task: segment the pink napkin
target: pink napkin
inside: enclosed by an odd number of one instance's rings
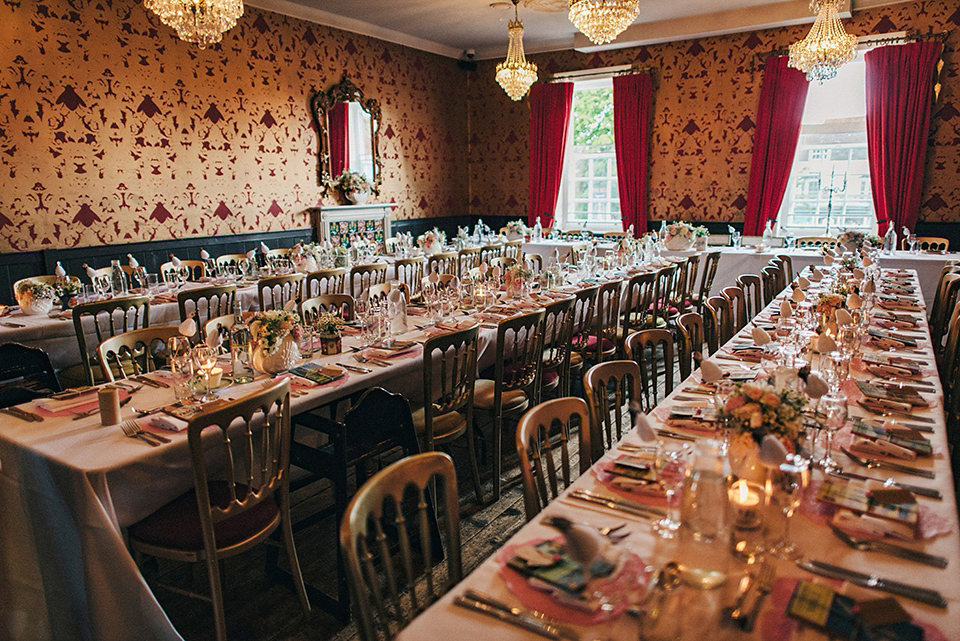
[[[94,390],[75,399],[60,401],[52,399],[42,399],[35,402],[37,414],[47,417],[68,417],[83,414],[99,407],[98,392]],[[121,402],[131,396],[127,391],[119,390],[119,398]]]

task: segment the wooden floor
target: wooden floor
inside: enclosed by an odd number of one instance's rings
[[[323,639],[349,640],[357,638],[355,625],[345,624],[315,607],[309,615],[304,615],[292,590],[266,578],[266,547],[262,545],[246,553],[224,561],[222,565],[227,624],[229,638],[241,641],[285,641]],[[464,573],[468,574],[516,532],[525,523],[522,491],[517,483],[506,489],[498,503],[477,507],[469,474],[460,473],[468,468],[462,451],[451,450],[456,462],[461,499],[461,534]],[[160,561],[159,566],[146,564],[144,572],[160,603],[176,628],[187,641],[212,639],[214,635],[212,608],[208,603],[174,593],[155,585],[158,578],[177,587],[207,594],[206,568],[200,563],[192,566]],[[296,543],[305,580],[332,595],[335,591],[335,519],[331,517],[297,534]],[[296,520],[332,504],[331,490],[325,481],[293,494],[293,516]],[[505,462],[504,480],[517,476],[516,455]],[[491,496],[492,482],[487,477],[484,489],[485,496]],[[578,458],[571,461],[574,474],[578,468]],[[574,440],[571,451],[577,452],[578,442]],[[286,562],[281,551],[281,565]]]

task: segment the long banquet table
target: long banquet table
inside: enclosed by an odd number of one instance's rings
[[[929,481],[891,471],[881,474],[843,461],[844,470],[887,477],[940,490],[942,501],[918,497],[919,503],[949,532],[931,540],[904,545],[948,558],[947,569],[932,568],[888,556],[850,549],[833,536],[825,525],[813,521],[802,507],[794,517],[793,537],[807,557],[940,591],[949,605],[943,610],[898,597],[898,601],[915,620],[935,627],[927,632],[927,639],[960,639],[960,581],[956,580],[960,559],[960,533],[947,446],[942,390],[936,377],[927,324],[920,313],[920,325],[924,333],[920,349],[910,354],[928,363],[925,379],[933,385],[934,393],[925,396],[933,402],[930,410],[915,411],[913,415],[930,417],[934,422],[934,433],[929,434],[935,453],[932,459],[916,462],[917,467],[935,471],[936,479]],[[577,479],[561,496],[547,505],[540,515],[523,527],[467,577],[400,632],[399,639],[446,639],[453,630],[463,638],[491,636],[507,641],[539,638],[533,633],[454,605],[454,599],[469,588],[484,592],[512,607],[529,607],[505,584],[502,551],[512,546],[555,537],[558,533],[540,523],[543,516],[563,516],[601,528],[627,523],[628,538],[620,544],[643,559],[649,568],[659,568],[676,556],[676,542],[656,537],[647,521],[622,512],[589,506],[570,500],[570,493],[577,489],[612,495],[591,470]],[[734,569],[723,588],[705,591],[684,587],[680,605],[682,639],[821,639],[825,637],[809,628],[794,632],[794,624],[784,616],[786,601],[797,578],[828,584],[855,598],[881,598],[888,594],[816,577],[785,561],[774,561],[778,578],[771,597],[766,601],[753,634],[720,625],[721,607],[732,605],[740,574]],[[583,618],[576,615],[561,621],[572,626],[581,639],[635,639],[639,634],[638,620],[626,615],[593,626],[574,622]],[[622,454],[621,444],[642,445],[635,431],[630,431],[617,447],[605,454],[604,461]],[[660,407],[665,408],[677,403],[692,380],[678,386]],[[742,341],[750,337],[750,324],[734,340]],[[655,425],[660,425],[660,408],[649,416]],[[859,407],[850,407],[851,417],[866,415]],[[734,362],[715,360],[724,369]],[[818,470],[814,480],[823,479]]]

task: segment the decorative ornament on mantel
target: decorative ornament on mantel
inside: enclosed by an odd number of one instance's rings
[[[180,40],[196,44],[202,49],[220,42],[224,33],[235,26],[239,18],[243,15],[244,7],[242,0],[143,0],[144,7],[157,15],[164,24],[176,30]]]
[[[811,0],[811,9],[817,12],[817,17],[808,35],[801,41],[790,45],[788,65],[805,73],[808,81],[817,80],[820,84],[836,76],[839,67],[853,59],[856,54],[858,40],[856,36],[846,34],[838,14],[842,0]]]
[[[597,45],[601,45],[611,42],[629,26],[633,23],[639,13],[639,0],[569,0],[569,19],[581,32]]]
[[[515,11],[515,20],[509,22],[508,29],[509,36],[508,53],[505,61],[498,64],[496,68],[496,79],[498,83],[512,100],[518,101],[524,97],[532,84],[538,80],[537,67],[534,63],[525,61],[522,37],[524,32],[523,23],[519,20],[517,7],[519,0],[513,0]]]

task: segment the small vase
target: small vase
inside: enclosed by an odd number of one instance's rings
[[[696,236],[694,242],[694,246],[693,246],[696,251],[706,251],[707,247],[708,237],[706,236]]]
[[[280,342],[270,353],[258,346],[253,352],[253,363],[256,370],[272,375],[289,370],[296,365],[300,357],[299,347],[293,337],[288,334]]]
[[[66,311],[75,307],[78,303],[76,295],[71,294],[60,297],[61,311]]]
[[[55,301],[51,298],[31,298],[19,301],[20,308],[24,315],[32,316],[35,315],[47,315],[53,307]]]
[[[765,471],[759,459],[759,446],[748,434],[738,434],[730,439],[729,454],[731,469],[734,475],[740,479],[755,483],[763,484],[765,479]]]
[[[364,204],[369,196],[369,191],[350,191],[346,193],[346,197],[352,204],[357,205]]]
[[[341,353],[342,349],[342,338],[340,333],[332,333],[324,334],[322,333],[318,335],[320,339],[321,353],[324,355],[335,355]]]
[[[665,242],[666,249],[672,251],[683,251],[688,249],[691,247],[693,240],[679,236],[674,236]]]

